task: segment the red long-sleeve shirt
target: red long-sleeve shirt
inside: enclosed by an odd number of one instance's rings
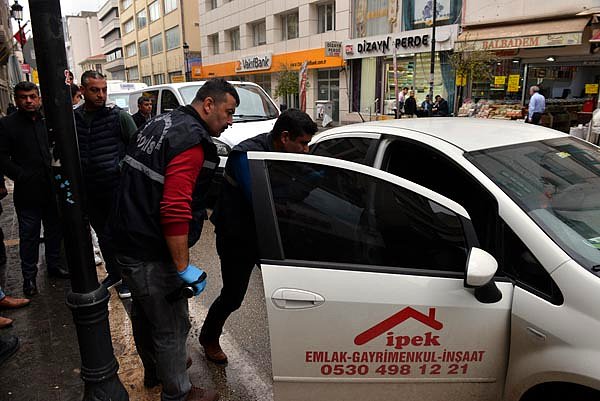
[[[169,236],[186,235],[189,230],[189,223],[192,217],[191,204],[194,187],[204,161],[204,153],[201,145],[197,145],[175,156],[167,166],[164,182],[163,196],[160,205],[160,220],[164,235]]]

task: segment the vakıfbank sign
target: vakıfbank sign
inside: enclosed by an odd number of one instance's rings
[[[272,54],[265,54],[267,55],[243,57],[236,62],[235,72],[244,72],[265,70],[269,70],[272,65]]]

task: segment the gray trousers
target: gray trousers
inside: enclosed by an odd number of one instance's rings
[[[179,277],[173,263],[157,261],[153,262],[141,261],[122,255],[117,255],[116,260],[121,270],[122,277],[132,293],[132,310],[131,317],[134,338],[137,350],[145,368],[145,378],[161,380],[162,386],[161,401],[183,401],[192,387],[186,368],[186,342],[190,326],[188,306],[188,299],[182,299],[172,302],[166,301],[165,296],[180,288],[184,283]]]

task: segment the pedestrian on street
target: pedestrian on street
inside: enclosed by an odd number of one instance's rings
[[[435,98],[435,102],[432,109],[433,113],[433,116],[440,117],[445,117],[449,116],[449,106],[447,101],[440,95],[436,95]]]
[[[23,291],[26,296],[32,296],[38,293],[36,279],[37,278],[41,223],[44,228],[44,237],[47,272],[50,277],[68,278],[70,274],[64,269],[60,252],[62,236],[57,206],[52,180],[51,159],[45,122],[40,110],[41,102],[37,86],[30,82],[19,82],[14,89],[14,95],[18,111],[0,120],[0,170],[14,181],[14,201],[19,227],[19,248],[23,278]]]
[[[425,100],[421,103],[421,107],[422,111],[421,117],[427,117],[431,116],[432,108],[432,103],[429,95],[426,95]]]
[[[150,97],[146,96],[140,96],[137,101],[138,106],[138,110],[132,117],[137,127],[140,128],[148,122],[152,116],[152,101]]]
[[[401,117],[404,112],[404,108],[405,100],[406,100],[409,89],[408,87],[403,87],[401,91],[399,92],[398,97],[398,109],[396,112],[396,118],[401,118]]]
[[[189,263],[189,249],[198,239],[197,233],[206,216],[204,200],[220,158],[211,137],[217,137],[233,123],[233,115],[239,103],[239,97],[234,87],[224,79],[211,79],[201,86],[191,104],[154,118],[137,135],[136,141],[129,146],[125,159],[120,187],[111,225],[118,246],[117,257],[125,283],[129,284],[132,294],[132,311],[131,316],[135,343],[145,369],[144,384],[148,388],[162,383],[162,400],[217,400],[216,392],[193,387],[186,372],[187,361],[186,342],[190,327],[187,299],[179,294],[183,286],[189,286],[195,295],[199,295],[206,285],[205,273],[199,268]]]
[[[409,95],[405,100],[404,108],[404,112],[407,118],[412,118],[416,117],[417,113],[417,105],[415,97],[415,93],[414,90],[410,90]]]
[[[215,227],[217,251],[220,257],[223,286],[220,294],[210,308],[201,331],[199,341],[204,348],[207,359],[217,363],[227,363],[227,357],[220,345],[219,341],[225,322],[231,313],[240,308],[245,296],[253,268],[258,261],[257,237],[252,208],[250,174],[246,152],[253,151],[308,153],[308,144],[319,128],[307,114],[297,109],[289,109],[281,113],[272,131],[249,139],[235,146],[229,155],[225,169],[223,186],[211,219]]]
[[[545,110],[545,97],[539,93],[540,89],[538,86],[531,86],[529,91],[531,96],[529,103],[528,110],[528,115],[527,122],[532,124],[539,125],[541,120],[542,115]]]
[[[82,74],[80,86],[85,102],[74,110],[81,164],[84,181],[84,188],[86,199],[86,212],[89,218],[91,225],[96,232],[108,275],[102,283],[107,289],[121,282],[120,272],[114,258],[114,247],[108,228],[108,219],[120,178],[120,165],[125,153],[127,145],[137,128],[129,113],[114,105],[106,105],[107,95],[107,85],[106,78],[100,73],[96,71],[87,71]],[[130,296],[129,288],[122,285],[116,289],[120,298],[126,298]]]

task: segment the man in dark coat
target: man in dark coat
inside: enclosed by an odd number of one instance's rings
[[[152,116],[152,101],[150,97],[146,96],[140,96],[137,101],[138,106],[138,110],[132,117],[137,127],[140,128],[148,122]]]
[[[240,308],[245,296],[253,268],[258,261],[256,230],[252,210],[250,174],[247,156],[247,151],[268,151],[298,153],[307,153],[310,140],[319,128],[307,114],[297,109],[288,109],[281,113],[272,131],[246,140],[234,147],[230,154],[226,165],[222,190],[211,219],[215,227],[217,252],[220,256],[223,285],[220,295],[213,303],[210,308],[201,331],[199,341],[204,348],[207,359],[217,363],[227,363],[227,357],[221,348],[219,341],[225,322],[231,313]]]
[[[23,280],[23,290],[26,296],[34,296],[37,292],[36,282],[41,223],[44,227],[44,236],[47,271],[49,275],[61,278],[68,278],[68,272],[64,269],[60,255],[61,232],[57,206],[52,184],[51,158],[45,121],[40,112],[41,102],[37,86],[30,82],[19,82],[14,89],[14,95],[18,111],[0,120],[0,170],[13,180],[15,185],[13,198],[18,219],[20,243],[19,247]]]

